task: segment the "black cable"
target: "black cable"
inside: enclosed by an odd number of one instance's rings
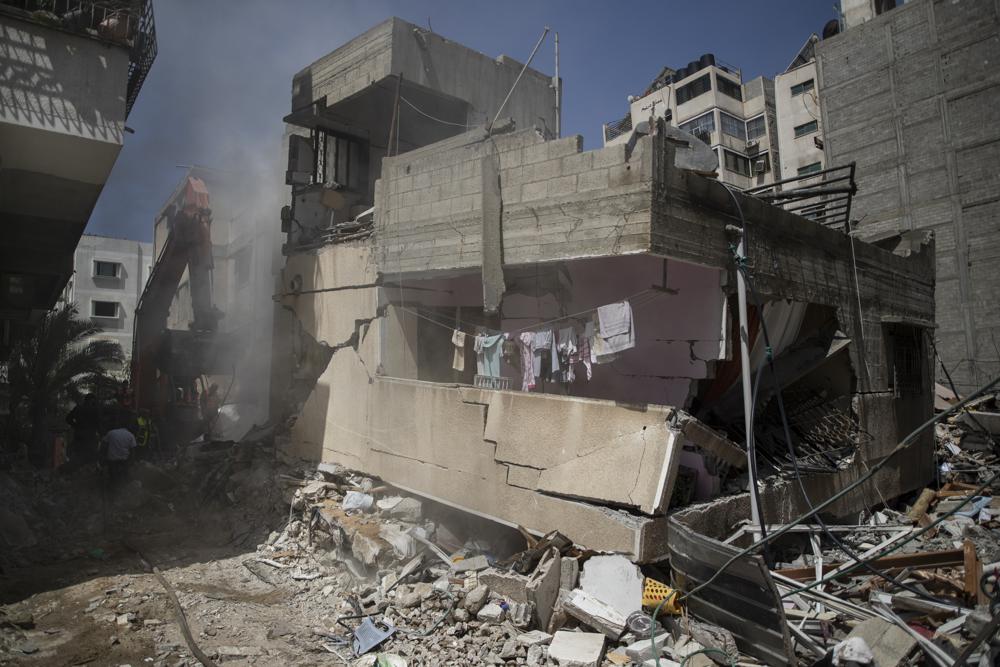
[[[814,519],[820,528],[834,543],[844,553],[870,573],[891,584],[929,601],[945,605],[958,606],[930,595],[916,588],[889,576],[874,566],[868,561],[863,559],[831,530],[817,513]],[[796,480],[808,508],[814,512],[814,507],[805,487],[799,466],[782,397],[782,390],[774,368],[772,354],[767,354],[766,359],[773,383],[785,437]],[[771,350],[769,335],[763,316],[758,294],[744,268],[739,268],[743,273],[756,307],[761,315],[760,320],[765,344]]]
[[[744,258],[736,257],[736,267],[746,283],[756,308],[766,349],[766,354],[761,366],[766,362],[771,375],[787,446],[796,480],[807,506],[814,515],[817,525],[836,545],[842,551],[867,571],[891,584],[927,600],[942,604],[950,604],[905,583],[890,577],[869,562],[864,560],[832,531],[817,513],[804,484],[796,455],[782,395],[782,389],[774,368],[771,342],[763,312],[761,301],[747,270]],[[742,208],[734,193],[729,187],[724,186],[735,204],[741,221],[744,248],[747,248],[746,223]],[[760,377],[763,368],[759,368],[755,382],[751,410],[751,427],[752,429]],[[755,464],[756,456],[751,456],[751,463]],[[761,507],[758,495],[757,506]],[[748,443],[752,441],[748,433]]]

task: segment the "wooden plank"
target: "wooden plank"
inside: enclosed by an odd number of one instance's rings
[[[965,553],[963,549],[956,549],[952,550],[893,555],[878,559],[870,563],[875,567],[881,569],[909,567],[924,568],[930,568],[954,566],[962,566],[965,562]],[[814,577],[815,571],[813,567],[778,569],[777,573],[789,578],[801,581],[806,581]],[[823,569],[825,574],[845,565],[851,566],[850,563],[824,564]]]

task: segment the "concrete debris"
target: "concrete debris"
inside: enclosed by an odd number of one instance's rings
[[[570,615],[589,626],[602,632],[610,639],[615,640],[622,636],[626,628],[626,617],[614,608],[581,589],[576,589],[570,593],[564,604],[566,610]]]
[[[873,618],[859,624],[848,636],[840,653],[842,662],[836,663],[838,653],[834,652],[835,664],[844,664],[851,662],[862,664],[873,664],[879,667],[897,667],[908,662],[908,658],[917,647],[918,643],[912,636],[896,625],[880,618]]]
[[[495,603],[490,603],[483,606],[476,615],[477,619],[483,622],[490,623],[499,623],[504,620],[506,613],[506,609],[499,604]]]
[[[548,656],[561,667],[599,667],[603,658],[606,639],[604,635],[596,633],[582,632],[558,631],[554,636],[548,650]]]
[[[636,565],[624,557],[616,555],[599,555],[589,559],[584,563],[580,581],[580,587],[595,598],[616,609],[619,613],[627,618],[632,613],[641,609],[644,578]]]

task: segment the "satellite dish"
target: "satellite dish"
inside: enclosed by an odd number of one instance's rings
[[[717,153],[703,141],[692,134],[670,125],[663,123],[661,127],[666,140],[674,146],[675,150],[674,166],[678,168],[687,170],[704,175],[714,175],[718,170],[719,165]]]

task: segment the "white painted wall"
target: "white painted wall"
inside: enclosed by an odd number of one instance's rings
[[[817,82],[815,60],[807,64],[779,75],[775,79],[775,91],[779,144],[781,148],[781,170],[784,178],[796,177],[799,168],[817,162],[825,166],[823,150],[816,146],[815,138],[823,139],[823,130],[818,97],[818,87],[814,86],[813,90],[792,96],[791,87],[810,80]],[[794,134],[794,128],[814,120],[819,123],[819,132],[796,138]]]

